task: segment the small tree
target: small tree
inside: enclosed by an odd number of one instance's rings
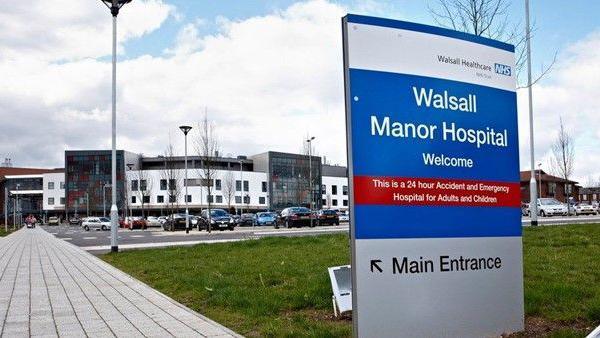
[[[160,173],[161,179],[166,181],[166,190],[168,193],[167,200],[167,208],[169,215],[171,215],[179,211],[179,197],[181,193],[180,184],[181,186],[181,171],[176,166],[173,160],[174,156],[174,148],[169,136],[169,142],[163,156],[164,160],[164,166]],[[169,229],[173,231],[173,228]]]
[[[138,181],[138,189],[137,194],[141,204],[141,209],[142,217],[145,217],[145,199],[150,196],[152,190],[153,182],[150,178],[149,180],[148,172],[145,170],[138,170],[136,173],[136,177]]]
[[[209,121],[206,112],[204,118],[199,124],[197,137],[195,144],[197,153],[201,159],[201,166],[199,173],[202,182],[201,186],[207,186],[208,199],[207,207],[208,222],[207,231],[210,233],[212,229],[211,221],[212,191],[212,186],[217,174],[216,165],[216,157],[218,153],[219,147],[214,124]]]
[[[225,199],[228,206],[228,211],[231,210],[231,204],[233,199],[235,195],[235,179],[232,171],[228,170],[223,178],[223,184],[222,191]]]
[[[573,138],[565,128],[561,117],[560,122],[560,126],[559,133],[552,147],[552,152],[551,163],[554,174],[564,179],[565,189],[565,195],[567,198],[567,203],[573,191],[572,186],[569,190],[569,179],[573,173],[574,163],[575,158]],[[570,213],[570,204],[568,203],[568,207]]]

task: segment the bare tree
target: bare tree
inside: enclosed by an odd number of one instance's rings
[[[568,182],[573,172],[575,156],[573,139],[569,132],[565,128],[561,117],[560,122],[560,127],[558,136],[552,146],[552,151],[551,164],[553,173],[558,176],[564,179],[565,195],[567,198],[567,202],[573,191],[573,187]],[[568,202],[569,211],[570,213],[570,204]]]
[[[161,179],[166,181],[166,190],[169,194],[166,197],[168,214],[171,215],[175,213],[179,210],[179,197],[181,193],[181,170],[177,168],[174,159],[174,147],[169,136],[169,142],[163,156],[164,162],[164,166],[160,174]],[[169,229],[173,231],[173,228]]]
[[[232,171],[228,170],[225,175],[223,179],[223,187],[222,189],[224,197],[228,206],[228,213],[230,209],[231,211],[231,204],[233,199],[235,195],[235,179]]]
[[[151,191],[152,191],[153,183],[152,179],[149,179],[148,172],[140,169],[136,173],[136,178],[138,181],[138,189],[137,194],[141,204],[141,211],[142,217],[145,217],[145,204],[146,204],[145,200],[150,197]]]
[[[429,12],[438,25],[460,31],[492,39],[503,41],[515,45],[515,62],[517,79],[525,67],[526,61],[526,31],[527,27],[522,28],[520,23],[512,24],[508,23],[511,16],[509,11],[510,5],[509,0],[436,0],[437,6],[429,6]],[[553,59],[550,64],[546,68],[542,64],[540,73],[531,84],[532,85],[536,83],[550,71],[556,60],[557,54],[556,52]],[[531,34],[534,29],[530,29]]]
[[[206,186],[208,195],[207,212],[208,220],[207,231],[210,233],[212,229],[211,222],[211,209],[213,196],[212,195],[212,186],[217,174],[216,167],[216,157],[218,156],[219,146],[214,124],[208,120],[206,112],[204,118],[199,124],[197,137],[195,140],[195,145],[196,151],[201,159],[201,167],[199,170],[199,174],[202,182],[201,186]]]

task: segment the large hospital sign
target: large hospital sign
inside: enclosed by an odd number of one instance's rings
[[[492,336],[523,329],[523,285],[517,116],[514,69],[514,47],[504,43],[445,29],[417,24],[348,14],[343,20],[349,174],[351,190],[351,213],[353,293],[355,335],[362,337],[471,337]]]

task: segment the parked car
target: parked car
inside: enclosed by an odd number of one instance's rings
[[[256,214],[255,215],[255,224],[259,226],[268,225],[274,225],[277,221],[277,216],[275,213],[269,212],[260,212]]]
[[[166,216],[166,218],[163,224],[162,223],[163,230],[168,231],[185,230],[186,228],[185,214],[171,214],[173,215]]]
[[[238,222],[238,225],[243,226],[253,226],[255,223],[255,214],[249,213],[245,213],[243,214],[242,214]]]
[[[147,226],[150,227],[159,227],[162,225],[158,217],[152,216],[148,216],[146,219]]]
[[[48,218],[48,223],[49,227],[51,225],[59,225],[60,221],[58,217],[54,216],[52,216]]]
[[[160,216],[159,215],[158,220],[161,226],[162,225],[167,221],[167,216]]]
[[[338,214],[335,210],[324,209],[317,211],[316,218],[316,224],[320,226],[323,225],[339,225],[340,221]]]
[[[311,212],[308,208],[304,207],[290,207],[282,210],[277,222],[275,228],[279,228],[279,226],[283,226],[287,228],[296,227],[300,227],[311,224]]]
[[[566,205],[553,198],[539,198],[537,201],[538,212],[539,216],[545,217],[546,216],[553,216],[557,215],[568,216],[568,209]]]
[[[82,228],[86,231],[90,231],[88,230],[93,229],[97,230],[99,229],[103,231],[110,230],[111,226],[110,225],[110,220],[109,218],[101,217],[89,217],[82,220]]]
[[[78,217],[73,217],[69,219],[69,225],[75,225],[80,226],[82,222],[82,219]]]
[[[119,223],[119,227],[132,230],[136,229],[140,229],[144,230],[147,229],[147,222],[141,217],[128,217],[125,219],[121,219]]]
[[[597,214],[597,211],[592,205],[588,204],[580,203],[574,206],[574,212],[576,216],[581,215],[592,215]]]
[[[349,222],[349,211],[343,211],[339,216],[339,221],[342,222]]]
[[[528,203],[521,203],[521,212],[522,216],[530,216],[530,204]]]
[[[212,230],[218,230],[222,231],[227,230],[233,231],[236,225],[234,218],[223,209],[210,209],[210,219],[208,216],[208,210],[206,209],[201,212],[201,218],[202,220],[200,224],[201,227],[207,228],[209,223]]]

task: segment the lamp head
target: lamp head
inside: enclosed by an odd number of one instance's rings
[[[187,135],[192,128],[191,126],[190,126],[183,125],[179,127],[184,134],[185,135]]]
[[[120,8],[124,6],[126,4],[131,2],[133,0],[101,0],[110,10],[112,15],[116,17],[118,15]]]

